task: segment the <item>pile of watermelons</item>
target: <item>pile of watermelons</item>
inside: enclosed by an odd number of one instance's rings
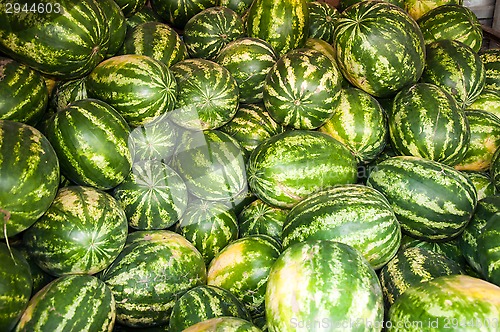
[[[341,1],[336,8],[327,2],[299,0],[61,0],[0,1],[0,331],[382,331],[496,331],[500,330],[500,139],[500,49],[485,47],[478,18],[458,0]]]

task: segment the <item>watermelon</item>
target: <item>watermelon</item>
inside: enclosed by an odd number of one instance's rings
[[[341,90],[342,76],[335,62],[319,51],[304,48],[290,51],[279,59],[269,71],[265,80],[263,94],[264,105],[273,119],[284,126],[306,130],[318,128],[332,116],[332,111],[338,104]]]
[[[338,64],[343,74],[351,84],[377,97],[388,97],[394,94],[403,87],[417,82],[423,71],[425,64],[425,49],[423,36],[418,26],[412,18],[401,8],[386,2],[374,1],[362,1],[353,5],[341,13],[336,25],[334,47],[336,48]]]
[[[387,309],[394,304],[394,303],[408,288],[444,275],[462,274],[463,272],[458,263],[437,252],[420,247],[411,247],[400,250],[396,256],[387,263],[380,271],[379,277]]]
[[[492,180],[492,179],[488,173],[479,172],[471,171],[463,171],[466,176],[471,180],[475,187],[478,195],[478,200],[488,196],[494,196],[497,192],[495,185]]]
[[[0,50],[12,58],[48,75],[68,79],[82,77],[89,73],[98,63],[102,61],[107,53],[110,36],[106,14],[97,0],[85,0],[77,2],[70,0],[61,0],[56,3],[44,0],[34,4],[32,1],[30,7],[38,5],[37,9],[24,11],[14,14],[10,5],[11,13],[9,13],[9,3],[3,1],[0,5],[0,19],[3,23],[0,27]]]
[[[386,145],[388,134],[387,118],[386,113],[374,97],[360,89],[352,87],[342,89],[339,103],[333,110],[333,115],[319,129],[319,131],[328,134],[348,147],[355,156],[358,162],[368,163],[375,159],[382,151]]]
[[[274,136],[260,144],[251,154],[247,163],[247,177],[250,190],[259,198],[268,204],[282,208],[290,208],[299,201],[312,193],[335,185],[352,183],[356,182],[357,174],[357,167],[355,158],[352,154],[343,144],[326,134],[315,131],[305,130],[290,130]]]
[[[452,166],[458,164],[465,156],[469,147],[471,133],[466,116],[462,109],[448,92],[439,86],[429,83],[418,83],[401,90],[394,99],[388,122],[391,142],[392,146],[402,155],[416,156],[440,162]]]
[[[283,55],[292,49],[299,48],[303,46],[308,36],[309,22],[309,13],[306,0],[289,0],[285,1],[265,0],[254,0],[251,5],[246,16],[246,32],[249,37],[259,38],[268,42],[279,55]]]
[[[127,33],[128,34],[134,28],[138,25],[142,23],[151,22],[163,22],[156,12],[149,6],[144,6],[144,7],[132,15],[133,16],[126,17]]]
[[[468,120],[471,134],[469,147],[462,161],[454,167],[459,170],[482,171],[487,171],[490,167],[493,156],[495,152],[500,146],[500,118],[490,112],[475,110],[466,110],[465,114]]]
[[[452,238],[461,233],[471,218],[477,203],[477,193],[472,183],[466,176],[449,166],[423,158],[408,156],[396,156],[379,163],[370,173],[367,184],[381,192],[388,200],[401,224],[402,230],[411,236],[427,240],[444,240]]]
[[[285,222],[288,210],[274,207],[266,203],[259,199],[256,200],[245,206],[238,215],[239,231],[240,237],[245,237],[251,235],[260,234],[267,235],[281,242],[283,225]]]
[[[186,186],[180,175],[171,168],[159,160],[147,160],[134,163],[131,171],[125,180],[113,189],[113,195],[124,210],[130,227],[141,230],[165,229],[171,226],[178,221],[186,209],[188,199],[188,195]]]
[[[152,231],[137,231],[129,234],[126,246],[114,262],[106,269],[99,276],[110,288],[116,300],[117,306],[117,321],[124,325],[135,327],[144,327],[161,325],[168,323],[169,316],[177,298],[190,289],[206,283],[206,268],[201,255],[192,244],[176,233],[164,230],[154,230]]]
[[[332,44],[334,40],[334,33],[336,21],[340,15],[339,11],[328,2],[324,2],[310,1],[307,5],[309,13],[309,25],[308,34],[309,38],[315,38],[320,39]]]
[[[312,49],[318,51],[322,53],[328,57],[334,62],[336,63],[336,52],[332,45],[329,43],[321,39],[309,37],[306,41],[305,46],[303,47]],[[341,74],[342,82],[342,87],[344,87],[346,83],[346,81],[342,75]]]
[[[91,72],[86,81],[86,86],[89,96],[103,101],[114,107],[125,119],[131,126],[138,126],[150,121],[156,117],[174,109],[177,92],[177,83],[172,73],[165,64],[148,56],[128,54],[110,58],[102,62]]]
[[[446,330],[463,331],[496,331],[498,327],[500,314],[500,287],[494,285],[478,278],[462,275],[451,275],[449,276],[442,276],[408,289],[398,299],[389,310],[387,323],[388,331],[399,331],[398,326],[405,326],[404,331],[442,331]]]
[[[176,302],[173,308],[169,321],[169,331],[173,332],[178,331],[183,331],[187,328],[198,323],[212,318],[221,317],[235,317],[251,321],[251,317],[241,302],[231,293],[223,288],[207,285],[202,285],[191,289],[182,295]]]
[[[499,286],[500,286],[500,252],[499,248],[500,230],[500,213],[497,212],[488,219],[486,224],[477,238],[477,252],[481,269],[481,274],[486,278],[484,279]]]
[[[422,75],[421,81],[435,84],[443,88],[454,97],[462,108],[470,106],[483,90],[485,83],[485,71],[484,66],[478,54],[468,46],[456,40],[451,40],[446,39],[434,41],[426,45],[426,66]]]
[[[490,166],[490,174],[493,182],[497,189],[500,190],[500,147],[498,147],[492,158]]]
[[[110,265],[124,247],[128,231],[126,215],[112,195],[90,187],[76,186],[68,186],[60,189],[51,206],[39,220],[24,233],[23,241],[29,253],[41,268],[51,274],[57,276],[72,274],[95,274]]]
[[[135,26],[127,35],[124,41],[121,53],[126,54],[135,54],[148,56],[160,61],[167,65],[168,67],[188,57],[187,49],[184,42],[176,31],[168,25],[160,22],[153,21],[141,23]]]
[[[124,14],[122,10],[115,0],[104,0],[99,2],[99,4],[103,10],[105,14],[106,18],[106,22],[109,27],[110,38],[108,44],[108,48],[106,58],[114,56],[119,50],[121,48],[125,38],[127,30],[126,20]]]
[[[192,130],[205,130],[218,128],[230,121],[237,111],[239,104],[239,91],[237,83],[228,70],[222,66],[212,61],[204,59],[186,59],[175,64],[171,68],[178,85],[178,96],[174,111],[171,118],[174,123],[184,128]]]
[[[215,6],[216,2],[215,0],[151,0],[151,7],[161,19],[165,21],[175,28],[183,29],[189,19],[198,13],[207,8]]]
[[[15,121],[25,123],[31,125],[35,125],[42,117],[48,104],[49,94],[45,81],[39,73],[27,66],[9,58],[0,57],[0,101],[0,119]]]
[[[13,248],[20,252],[21,254],[27,262],[29,266],[31,274],[32,282],[32,288],[31,293],[32,297],[35,294],[45,286],[56,278],[56,277],[48,273],[39,267],[35,261],[35,260],[29,253],[27,247],[23,243],[21,237],[19,242],[15,244],[11,244],[11,248]]]
[[[225,247],[231,242],[238,238],[238,223],[236,214],[224,202],[210,201],[198,199],[191,199],[184,214],[179,222],[175,225],[175,230],[193,244],[202,255],[207,266],[215,256]]]
[[[200,332],[204,331],[207,332],[211,331],[224,332],[259,332],[263,331],[249,321],[241,318],[233,317],[217,317],[200,322],[184,330],[183,332]]]
[[[486,49],[479,52],[481,59],[485,68],[486,74],[485,85],[485,89],[489,89],[497,91],[500,90],[500,49],[494,48]]]
[[[249,8],[252,3],[252,0],[217,0],[215,5],[228,8],[232,10],[242,17],[246,14]]]
[[[383,298],[381,289],[375,272],[364,258],[353,248],[343,243],[321,240],[312,240],[295,244],[284,251],[277,260],[271,270],[265,296],[266,304],[266,313],[268,329],[272,332],[284,332],[301,330],[316,331],[342,331],[347,330],[380,331],[375,324],[381,324],[383,317]]]
[[[50,283],[32,297],[17,326],[14,331],[18,332],[25,331],[96,331],[111,331],[114,325],[116,316],[115,301],[110,289],[101,281],[95,277],[87,275],[72,275],[58,278]]]
[[[46,134],[48,139],[54,148],[61,164],[61,170],[64,176],[77,184],[91,186],[105,190],[113,188],[123,181],[130,171],[131,167],[131,158],[127,143],[129,132],[129,127],[121,115],[116,112],[113,108],[104,102],[94,99],[84,99],[73,103],[62,111],[56,113],[47,123]]]
[[[264,81],[269,71],[277,60],[277,56],[274,50],[269,43],[261,39],[248,37],[242,37],[227,44],[219,53],[215,61],[229,70],[239,87],[239,99],[241,103],[255,103],[262,102]]]
[[[429,11],[437,7],[448,4],[452,4],[463,5],[464,0],[403,0],[403,7],[409,14],[413,19],[417,20]]]
[[[500,90],[495,90],[484,88],[472,104],[468,106],[468,109],[486,111],[492,113],[496,115],[500,118]]]
[[[77,79],[61,81],[57,83],[50,97],[49,101],[50,115],[57,112],[62,110],[69,106],[73,102],[88,98],[87,91],[85,83],[85,78],[81,78]]]
[[[0,238],[10,237],[20,233],[28,228],[40,218],[49,207],[57,193],[59,182],[59,163],[56,153],[49,141],[41,132],[29,125],[8,120],[0,120],[0,213],[2,230],[0,234]]]
[[[129,17],[133,15],[139,11],[146,5],[147,1],[148,0],[114,0],[119,6],[126,17]]]
[[[33,281],[28,262],[17,249],[9,248],[5,243],[0,243],[0,258],[2,262],[0,269],[0,323],[0,330],[5,331],[11,331],[14,327],[25,309],[31,296]]]
[[[222,48],[230,42],[244,36],[245,32],[243,21],[239,15],[231,9],[224,7],[210,7],[193,16],[185,25],[183,35],[183,39],[189,53],[192,58],[203,58],[213,60],[216,58]]]
[[[282,244],[285,249],[294,244],[308,240],[329,240],[344,243],[352,247],[362,254],[374,269],[378,269],[385,265],[396,254],[401,242],[401,229],[392,208],[386,198],[376,190],[366,186],[349,184],[336,186],[332,188],[312,194],[296,204],[287,215],[282,232]]]
[[[471,9],[463,5],[451,3],[437,7],[429,11],[418,19],[417,23],[420,28],[426,44],[439,40],[445,39],[452,40],[456,40],[468,46],[475,52],[479,52],[482,44],[483,36],[481,25],[477,17]]]

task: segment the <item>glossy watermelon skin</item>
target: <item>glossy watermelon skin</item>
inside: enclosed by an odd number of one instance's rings
[[[320,323],[323,330],[334,331],[342,331],[350,328],[342,322],[354,322],[359,330],[376,331],[375,322],[381,322],[383,318],[383,301],[382,292],[375,272],[361,255],[350,246],[338,242],[328,241],[306,241],[294,245],[285,250],[276,261],[271,270],[266,291],[266,310],[267,324],[269,331],[278,332],[296,331],[301,326],[312,329]],[[362,311],[363,320],[359,320],[359,316]]]
[[[0,50],[12,58],[48,75],[67,79],[86,76],[107,54],[110,35],[105,13],[96,0],[88,0],[76,2],[68,0],[63,0],[56,3],[48,1],[40,1],[43,7],[48,9],[50,2],[53,13],[31,12],[19,15],[7,13],[7,2],[0,3],[0,21],[5,22],[0,28]],[[56,28],[58,33],[53,33]]]
[[[164,20],[172,26],[179,29],[183,29],[190,18],[205,9],[216,5],[216,0],[151,0],[151,6],[152,8],[162,20]]]
[[[478,194],[478,200],[490,196],[496,195],[497,191],[496,187],[492,180],[492,179],[488,173],[480,172],[468,171],[464,171],[464,173],[473,183],[475,187]]]
[[[271,205],[282,208],[290,208],[299,201],[314,192],[339,184],[355,183],[357,178],[357,163],[351,152],[342,144],[327,134],[306,130],[290,130],[274,136],[260,144],[251,154],[247,163],[247,177],[250,190],[259,198]]]
[[[239,231],[241,237],[257,234],[262,234],[267,235],[281,242],[283,225],[285,222],[289,210],[275,207],[265,203],[259,199],[256,200],[245,206],[238,215]]]
[[[117,319],[121,324],[132,327],[150,327],[167,324],[169,316],[176,299],[189,289],[206,283],[206,268],[201,255],[194,246],[181,236],[173,232],[164,230],[155,230],[151,231],[139,231],[129,234],[125,248],[114,262],[98,276],[109,286],[117,302]]]
[[[412,18],[402,9],[389,3],[373,1],[358,2],[341,13],[336,25],[334,46],[337,51],[337,58],[340,69],[348,81],[355,86],[377,97],[388,97],[395,94],[398,90],[407,85],[416,83],[422,74],[425,64],[425,52],[424,39],[418,26]]]
[[[49,94],[46,84],[41,75],[31,68],[16,61],[5,57],[0,57],[0,92],[0,99],[2,102],[0,105],[0,119],[15,121],[25,123],[30,125],[34,125],[42,118],[48,104]]]
[[[425,158],[453,166],[462,161],[468,151],[471,133],[466,115],[451,95],[439,86],[429,83],[418,83],[402,89],[394,98],[388,122],[391,144],[400,154]]]
[[[458,41],[445,39],[432,42],[426,45],[426,66],[422,75],[421,81],[435,84],[443,88],[456,99],[459,105],[463,108],[469,107],[480,94],[485,86],[485,82],[486,74],[484,66],[478,54],[468,46]]]
[[[484,88],[472,104],[468,106],[468,109],[486,111],[494,114],[500,118],[500,90],[495,90],[488,88]]]
[[[144,7],[132,15],[133,16],[126,17],[127,30],[127,34],[128,33],[139,24],[149,22],[161,22],[162,24],[163,20],[156,13],[152,8],[148,6],[144,6]]]
[[[280,56],[293,49],[302,47],[307,39],[309,24],[309,13],[306,0],[295,0],[281,1],[277,2],[273,0],[257,0],[252,2],[246,17],[246,32],[249,37],[259,38],[267,41]]]
[[[55,113],[64,109],[69,106],[73,102],[88,98],[87,91],[85,83],[85,78],[81,78],[72,80],[64,81],[59,81],[54,88],[50,97],[49,104],[49,110],[50,116],[46,118],[48,118]]]
[[[2,301],[0,305],[0,329],[3,331],[11,331],[15,326],[26,307],[31,296],[33,281],[30,270],[30,266],[26,260],[18,250],[14,248],[8,248],[6,244],[0,242],[0,256],[2,263],[0,270],[0,297]]]
[[[477,17],[471,9],[465,6],[458,4],[448,4],[434,8],[418,19],[417,23],[421,30],[426,44],[443,39],[456,40],[468,46],[475,52],[479,52],[482,44],[483,34],[480,22]]]
[[[126,20],[123,11],[115,0],[105,0],[99,2],[99,5],[102,9],[106,17],[106,22],[109,27],[110,38],[108,44],[108,48],[106,58],[114,56],[119,50],[124,42],[127,30]]]
[[[104,102],[94,99],[85,99],[73,103],[62,111],[58,112],[49,120],[46,130],[47,137],[54,148],[61,164],[61,171],[64,176],[77,184],[91,186],[104,190],[110,189],[121,183],[129,173],[131,169],[131,158],[127,143],[130,128],[124,119],[110,106]]]
[[[2,228],[0,238],[10,237],[20,233],[30,227],[49,207],[57,193],[60,176],[59,161],[53,147],[45,136],[38,130],[31,126],[17,122],[6,120],[0,120],[0,213]]]
[[[481,270],[481,274],[486,278],[484,279],[499,286],[500,286],[500,270],[499,266],[500,262],[499,246],[500,228],[500,213],[496,213],[488,219],[486,224],[477,239],[477,248]]]
[[[197,323],[213,318],[220,317],[235,317],[251,321],[251,317],[243,305],[231,292],[219,287],[207,285],[202,285],[191,289],[178,299],[173,307],[169,322],[169,331],[182,331]]]
[[[114,0],[119,6],[126,17],[129,17],[133,15],[139,11],[146,5],[147,1],[148,0]]]
[[[479,54],[485,68],[486,74],[485,85],[485,89],[489,89],[497,91],[500,90],[500,50],[494,48],[488,49],[480,51]]]
[[[400,156],[390,158],[378,164],[370,173],[366,184],[381,192],[389,201],[401,225],[403,231],[414,237],[426,240],[442,240],[449,239],[461,233],[471,218],[477,203],[477,194],[471,181],[464,175],[449,166],[423,158],[407,156]]]
[[[334,40],[334,33],[336,21],[339,17],[340,13],[337,8],[332,6],[330,3],[322,2],[311,1],[307,3],[309,14],[309,30],[308,37],[320,39],[332,44]]]
[[[401,295],[388,312],[388,322],[392,326],[387,331],[397,331],[396,326],[405,326],[405,331],[439,330],[444,330],[448,328],[465,331],[494,331],[498,329],[498,318],[500,314],[500,288],[481,279],[463,275],[452,275],[450,276],[442,276],[408,289]]]
[[[342,76],[335,62],[319,51],[304,48],[290,51],[279,59],[270,70],[266,77],[263,89],[263,99],[265,107],[273,119],[282,125],[297,129],[311,130],[317,128],[326,122],[332,115],[332,110],[338,105],[341,89]]]
[[[196,332],[207,331],[230,332],[261,332],[262,330],[253,324],[249,321],[244,319],[233,317],[220,317],[216,318],[213,318],[196,324],[184,330],[184,332]]]
[[[86,86],[89,96],[106,102],[117,110],[132,127],[142,125],[165,113],[174,109],[177,97],[177,83],[172,73],[165,64],[148,56],[142,55],[128,54],[112,57],[102,62],[91,72],[86,81]]]

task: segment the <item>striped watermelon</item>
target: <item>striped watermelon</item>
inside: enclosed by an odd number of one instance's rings
[[[75,331],[100,332],[111,331],[114,325],[116,316],[115,301],[110,289],[101,281],[95,277],[87,275],[72,275],[58,278],[50,283],[32,297],[17,326],[14,331],[18,332],[39,331]]]
[[[500,118],[500,90],[495,90],[484,88],[472,104],[468,106],[469,109],[486,111],[492,113],[496,115]]]
[[[222,66],[212,61],[204,59],[186,59],[175,64],[171,68],[178,85],[178,96],[174,111],[171,118],[174,123],[182,127],[192,130],[200,130],[215,129],[230,121],[237,111],[239,104],[239,91],[237,83],[228,70]]]
[[[391,144],[400,154],[420,157],[436,161],[452,166],[461,162],[468,150],[471,135],[469,125],[465,114],[452,96],[439,86],[429,83],[418,83],[411,86],[404,88],[395,96],[388,120]]]
[[[332,117],[325,122],[319,129],[319,131],[328,134],[342,143],[349,148],[359,162],[367,163],[375,159],[382,151],[386,144],[388,133],[387,117],[385,112],[374,97],[360,89],[353,87],[342,89],[339,104],[334,108]]]
[[[259,332],[263,331],[249,321],[241,318],[233,317],[217,317],[200,322],[184,330],[183,332],[200,332],[204,331],[231,332]]]
[[[492,180],[492,179],[488,173],[479,172],[471,171],[463,171],[466,176],[470,179],[476,189],[478,196],[478,200],[488,196],[494,196],[497,192],[495,185]]]
[[[10,237],[20,233],[30,227],[49,207],[57,193],[59,182],[59,161],[53,148],[45,136],[36,129],[28,125],[8,120],[0,120],[0,207],[1,227],[0,238]]]
[[[127,143],[129,132],[129,127],[123,118],[109,105],[99,100],[93,99],[84,99],[73,103],[62,111],[56,113],[47,124],[46,133],[47,137],[54,148],[61,164],[61,171],[65,177],[78,184],[91,186],[105,190],[113,188],[123,181],[130,171],[131,167],[131,158]]]
[[[309,21],[309,13],[306,0],[288,0],[284,1],[266,0],[254,0],[251,5],[246,16],[246,30],[249,37],[259,38],[268,42],[279,55],[282,55],[293,49],[302,47],[308,37]]]
[[[0,267],[0,330],[10,332],[15,326],[26,307],[31,296],[33,281],[28,262],[17,249],[9,248],[5,243],[0,243],[0,258],[2,263]]]
[[[420,247],[410,247],[399,251],[397,255],[384,266],[380,271],[379,277],[387,309],[393,305],[396,300],[409,288],[441,276],[447,275],[462,274],[462,270],[456,262],[436,252]]]
[[[489,89],[497,91],[500,90],[500,49],[496,48],[481,50],[479,54],[485,68],[486,74],[485,85],[485,89]]]
[[[163,22],[156,12],[149,6],[144,6],[144,7],[132,15],[133,16],[126,17],[127,33],[128,34],[134,28],[138,25],[142,23],[151,22]]]
[[[0,21],[4,22],[0,27],[0,50],[12,58],[48,75],[68,79],[85,76],[107,55],[110,33],[104,10],[100,7],[98,0],[85,0],[76,2],[71,0],[61,0],[56,3],[45,0],[38,1],[47,12],[29,11],[11,15],[7,10],[8,3],[4,1],[0,4]],[[48,13],[50,7],[53,13]]]
[[[109,194],[90,187],[76,186],[68,186],[60,189],[51,206],[39,220],[24,233],[23,241],[29,253],[40,267],[51,274],[57,276],[73,274],[94,274],[102,270],[112,263],[124,247],[128,231],[126,216],[116,200]]]
[[[500,118],[490,112],[475,110],[466,110],[465,114],[469,123],[471,135],[469,147],[462,161],[454,167],[459,170],[483,171],[487,171],[490,167],[493,156],[495,152],[500,146]]]
[[[265,203],[261,200],[257,199],[244,207],[242,211],[238,215],[239,231],[240,237],[245,237],[251,235],[262,234],[267,235],[281,242],[283,225],[285,222],[288,210],[275,207]]]
[[[187,49],[184,42],[176,31],[168,25],[160,22],[153,21],[139,24],[130,31],[124,41],[121,53],[126,54],[131,54],[146,55],[162,62],[169,67],[174,64],[188,57]]]
[[[148,0],[114,0],[119,6],[126,17],[130,17],[131,16],[142,9],[146,4]]]
[[[332,44],[334,40],[334,33],[336,21],[340,14],[336,7],[333,7],[329,2],[325,2],[309,1],[307,5],[309,13],[309,22],[308,37],[320,39]]]
[[[355,86],[377,97],[389,97],[405,86],[417,82],[423,71],[425,64],[425,50],[423,36],[418,26],[412,18],[401,8],[385,2],[375,1],[363,1],[353,5],[341,13],[336,25],[334,46],[337,52],[337,58],[339,66],[346,79]]]
[[[85,83],[85,78],[81,78],[77,79],[64,81],[58,81],[50,97],[49,102],[49,106],[51,114],[62,110],[69,106],[73,102],[84,99],[88,98],[87,91]]]
[[[375,272],[363,257],[353,248],[345,244],[337,242],[320,240],[321,241],[307,241],[296,244],[285,250],[276,261],[271,270],[265,296],[267,321],[269,332],[288,332],[300,330],[315,331],[344,331],[348,330],[371,331],[380,331],[376,324],[381,324],[383,317],[383,298],[381,289]]]
[[[378,269],[385,265],[396,254],[401,242],[401,229],[392,208],[387,200],[381,193],[370,187],[359,185],[340,185],[329,189],[318,192],[307,197],[295,205],[287,215],[283,228],[282,238],[283,248],[287,248],[294,244],[309,240],[329,240],[344,243],[352,247],[365,257],[368,262],[374,269]]]
[[[34,125],[42,118],[48,104],[49,94],[45,81],[39,73],[27,66],[9,58],[0,57],[0,100],[3,100],[0,104],[0,119],[22,122],[30,125]]]
[[[414,237],[429,240],[446,240],[458,235],[464,228],[471,218],[477,203],[477,194],[473,185],[467,177],[449,166],[423,158],[407,156],[399,156],[390,158],[378,164],[376,168],[370,172],[367,184],[381,192],[389,201],[401,225],[403,231]]]
[[[407,332],[419,331],[442,331],[446,330],[463,331],[498,331],[500,312],[500,287],[494,285],[478,278],[462,275],[451,275],[449,276],[442,276],[408,289],[394,304],[388,312],[388,331],[399,331],[398,326],[404,326]]]
[[[172,73],[165,64],[148,56],[127,54],[110,58],[102,62],[91,72],[86,81],[86,87],[90,97],[102,100],[115,108],[131,126],[139,126],[158,116],[174,109],[177,92],[177,83]]]
[[[468,46],[456,40],[451,40],[445,39],[435,41],[426,45],[426,66],[422,75],[421,81],[435,84],[441,87],[453,96],[461,107],[465,108],[472,104],[475,99],[479,96],[483,89],[485,84],[485,71],[484,66],[478,54]]]
[[[290,130],[274,136],[260,144],[251,154],[247,163],[247,177],[250,190],[259,198],[270,205],[283,208],[290,208],[296,203],[314,192],[336,185],[356,182],[357,172],[357,167],[355,158],[345,146],[327,134],[314,131],[300,130]]]
[[[141,230],[165,229],[173,225],[182,215],[187,207],[188,195],[186,186],[184,182],[177,172],[159,160],[146,160],[134,163],[131,171],[125,180],[113,189],[113,195],[124,210],[130,227]]]
[[[271,116],[280,124],[298,129],[316,129],[332,116],[332,111],[338,104],[341,90],[342,76],[335,62],[319,51],[304,48],[290,51],[279,59],[270,70],[265,79],[263,94],[264,105]]]
[[[208,268],[207,277],[207,284],[220,287],[229,291],[241,301],[252,316],[259,315],[264,309],[264,299],[269,272],[274,263],[280,254],[281,250],[281,246],[277,241],[270,237],[265,235],[251,235],[237,240],[231,243],[222,250],[218,254],[211,262]]]
[[[477,252],[481,269],[481,274],[486,278],[484,279],[500,286],[500,252],[499,248],[500,242],[500,213],[496,213],[487,220],[486,225],[482,228],[481,233],[477,238]]]
[[[413,19],[417,20],[429,11],[437,7],[448,4],[452,4],[463,5],[463,0],[403,0],[403,7],[409,14]]]
[[[145,231],[139,231],[129,234],[125,248],[111,265],[103,271],[100,277],[110,288],[116,300],[117,306],[117,319],[121,324],[134,327],[144,327],[161,325],[168,323],[169,316],[176,300],[189,289],[206,283],[206,268],[201,255],[192,244],[178,234],[164,230],[154,230],[149,232]]]
[[[500,190],[500,147],[498,147],[492,158],[490,168],[490,174],[493,182],[497,189]]]
[[[217,6],[226,7],[232,10],[242,17],[246,14],[252,3],[252,0],[217,0],[216,3]]]
[[[251,317],[243,305],[231,292],[219,287],[207,285],[202,285],[191,289],[182,295],[176,302],[173,308],[169,321],[169,331],[173,332],[178,331],[183,331],[191,326],[203,321],[213,318],[220,317],[235,317],[251,321]]]
[[[255,103],[262,102],[264,81],[268,72],[277,60],[277,56],[274,50],[269,43],[261,39],[248,37],[242,37],[227,44],[219,53],[215,61],[229,70],[229,71],[236,81],[239,88],[240,103]]]
[[[209,200],[228,200],[234,198],[241,193],[246,191],[247,187],[245,173],[245,167],[243,157],[243,152],[237,141],[228,135],[218,130],[208,130],[204,131],[186,131],[183,133],[172,161],[172,166],[181,176],[185,182],[189,193],[199,198]]]
[[[151,0],[150,2],[152,8],[161,19],[164,20],[175,28],[183,29],[189,19],[198,13],[207,8],[215,6],[217,0]]]
[[[465,6],[458,4],[447,4],[435,8],[429,11],[418,19],[417,23],[421,30],[426,44],[439,40],[445,39],[452,40],[456,40],[468,46],[475,52],[479,52],[482,44],[483,36],[481,25],[477,17],[471,9]]]
[[[106,17],[106,23],[108,24],[110,36],[106,58],[114,56],[119,50],[121,48],[125,38],[127,29],[126,20],[124,14],[122,10],[115,0],[103,0],[98,2],[103,11]]]
[[[312,49],[318,51],[322,53],[328,57],[334,62],[336,63],[336,52],[332,45],[329,43],[321,39],[315,38],[307,38],[306,42],[304,47]],[[342,87],[344,87],[347,81],[346,81],[342,75],[341,74],[342,82]]]
[[[175,231],[179,233],[194,245],[202,255],[207,266],[215,256],[225,247],[231,242],[238,238],[238,223],[236,214],[224,202],[211,201],[196,199],[191,199],[184,214],[179,222],[175,227]]]
[[[203,58],[213,60],[216,58],[222,48],[230,42],[244,36],[245,32],[243,21],[241,17],[234,11],[226,7],[210,7],[193,16],[185,25],[183,34],[183,38],[189,53],[192,58]]]
[[[27,248],[20,239],[19,243],[13,244],[11,242],[11,248],[13,248],[20,252],[22,256],[26,259],[31,273],[32,283],[31,295],[33,295],[43,288],[45,286],[56,278],[56,277],[46,272],[38,266],[33,257],[29,253]]]

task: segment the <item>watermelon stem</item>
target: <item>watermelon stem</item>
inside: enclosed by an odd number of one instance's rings
[[[10,255],[15,264],[17,265],[17,263],[14,257],[12,252],[7,234],[7,222],[10,220],[11,214],[10,212],[1,208],[0,209],[0,213],[3,213],[4,215],[3,229],[4,237],[6,241],[6,244],[8,248]]]

